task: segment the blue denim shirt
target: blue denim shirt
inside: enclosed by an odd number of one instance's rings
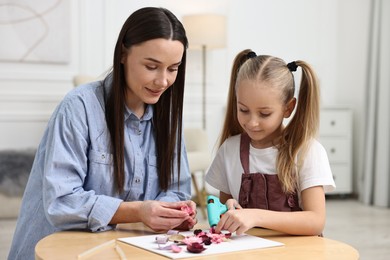
[[[178,189],[177,170],[173,182],[166,192],[160,191],[156,165],[156,151],[152,120],[153,114],[153,106],[148,105],[143,117],[139,120],[128,108],[125,112],[124,120],[125,124],[125,179],[124,192],[118,195],[113,180],[113,157],[111,151],[110,137],[105,118],[104,92],[110,89],[110,85],[103,86],[103,82],[99,81],[80,86],[69,92],[53,113],[36,154],[24,196],[10,253],[8,259],[34,259],[34,248],[37,242],[45,236],[59,230],[84,229],[94,232],[107,230],[115,227],[108,224],[122,201],[136,201],[151,200],[170,201],[189,200],[191,192],[191,179],[184,142],[182,146],[180,182],[180,189]]]

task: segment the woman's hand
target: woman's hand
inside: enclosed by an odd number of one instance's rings
[[[139,211],[139,216],[142,222],[153,230],[158,232],[162,231],[166,231],[171,229],[178,228],[187,230],[193,227],[197,223],[196,218],[196,206],[194,202],[190,201],[171,202],[151,201],[144,201],[141,205]],[[182,210],[182,208],[188,208],[192,210],[192,212],[187,212],[187,210]]]
[[[185,201],[186,205],[180,209],[188,211],[189,213],[191,218],[187,220],[186,220],[178,226],[173,229],[184,230],[189,230],[193,228],[197,223],[196,214],[197,216],[196,205],[193,201]]]

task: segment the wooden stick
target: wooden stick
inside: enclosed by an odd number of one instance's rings
[[[119,245],[119,243],[116,243],[115,248],[116,251],[120,257],[121,260],[127,260],[127,259],[124,252],[123,251]]]
[[[109,241],[94,247],[78,255],[78,258],[79,260],[86,259],[107,248],[111,247],[115,247],[116,243],[116,240],[111,240]]]

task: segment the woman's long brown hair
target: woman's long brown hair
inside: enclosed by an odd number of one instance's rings
[[[108,93],[106,104],[106,121],[111,136],[114,164],[114,177],[117,189],[119,193],[123,191],[125,179],[124,164],[124,122],[125,100],[126,83],[124,70],[121,60],[123,48],[129,49],[134,45],[150,40],[160,38],[175,40],[179,41],[183,44],[184,48],[183,56],[178,71],[176,81],[162,95],[159,100],[154,106],[153,126],[156,139],[157,163],[160,188],[166,192],[173,179],[175,171],[175,152],[177,156],[176,160],[177,164],[176,169],[180,181],[180,165],[182,122],[186,58],[186,52],[188,45],[186,34],[183,25],[169,10],[162,8],[147,7],[138,10],[129,16],[121,30],[115,47],[112,73],[113,77],[112,88],[110,93]]]

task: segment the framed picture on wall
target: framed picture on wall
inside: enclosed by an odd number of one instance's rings
[[[42,0],[38,1],[20,0],[11,0],[0,3],[0,62],[45,63],[54,63],[67,64],[70,59],[70,1],[62,0]]]

